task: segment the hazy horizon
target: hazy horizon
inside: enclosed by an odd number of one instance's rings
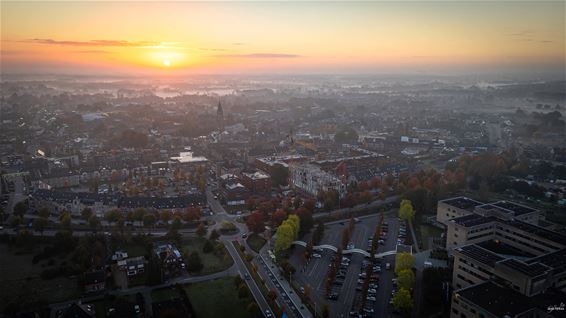
[[[2,1],[2,31],[1,74],[68,74],[172,77],[202,74],[437,74],[459,75],[472,74],[529,75],[535,77],[564,78],[565,61],[564,50],[564,1],[480,2],[473,1],[415,2],[161,2],[54,2]]]

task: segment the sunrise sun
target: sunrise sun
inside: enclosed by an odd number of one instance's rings
[[[165,67],[169,67],[171,64],[170,60],[168,59],[164,59],[162,62]]]

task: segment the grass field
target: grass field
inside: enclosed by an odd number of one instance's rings
[[[187,285],[185,285],[185,289],[197,317],[220,317],[243,318],[252,317],[247,310],[247,306],[253,301],[252,295],[242,299],[238,298],[238,292],[232,276],[219,279]]]
[[[128,243],[121,245],[120,245],[115,249],[119,250],[123,250],[127,252],[129,257],[147,256],[147,252],[145,247],[141,244],[137,244],[132,242],[133,243]]]
[[[258,253],[259,253],[259,250],[265,245],[266,241],[264,238],[258,235],[254,234],[253,234],[248,237],[247,242],[251,249]]]
[[[170,287],[168,288],[164,288],[153,290],[151,294],[152,300],[154,303],[163,301],[168,300],[181,298],[181,296],[174,288]]]
[[[234,262],[225,249],[223,255],[218,255],[215,251],[208,253],[203,253],[203,247],[206,241],[207,240],[203,238],[188,238],[183,241],[182,250],[186,250],[190,253],[196,250],[199,254],[203,265],[203,269],[195,274],[201,275],[205,275],[216,272],[223,271],[231,267]]]
[[[76,278],[59,277],[51,280],[44,280],[39,277],[42,270],[48,268],[46,260],[36,264],[32,264],[33,253],[17,255],[6,244],[0,244],[0,267],[2,270],[0,277],[0,311],[3,311],[6,305],[12,302],[22,303],[42,300],[51,303],[79,297],[82,292],[78,286]],[[58,257],[53,260],[54,266],[58,266],[62,260]]]

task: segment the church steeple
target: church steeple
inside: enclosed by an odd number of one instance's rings
[[[217,119],[217,124],[218,128],[221,132],[224,131],[224,117],[223,110],[220,100],[217,107],[217,116],[216,121]]]

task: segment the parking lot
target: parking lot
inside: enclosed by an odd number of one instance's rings
[[[310,296],[316,306],[319,313],[323,304],[328,303],[332,317],[362,316],[369,317],[385,317],[390,316],[391,307],[389,305],[393,289],[394,267],[395,255],[386,256],[378,261],[378,266],[372,269],[371,293],[369,293],[365,308],[361,308],[361,287],[366,266],[370,263],[369,258],[359,253],[345,254],[335,282],[332,287],[330,300],[327,296],[325,284],[330,265],[336,253],[325,249],[315,253],[321,257],[312,257],[308,263],[304,265],[304,247],[296,246],[293,250],[290,261],[297,268],[297,272],[293,275],[293,281],[298,286],[310,285]],[[372,238],[379,219],[377,215],[360,218],[356,224],[349,243],[355,247],[366,251],[370,246],[368,239]],[[384,219],[383,240],[378,246],[377,253],[395,250],[398,242],[400,221],[394,217]],[[320,244],[339,246],[343,229],[348,226],[349,221],[328,223],[325,227],[325,232]],[[308,234],[303,240],[310,240]]]

